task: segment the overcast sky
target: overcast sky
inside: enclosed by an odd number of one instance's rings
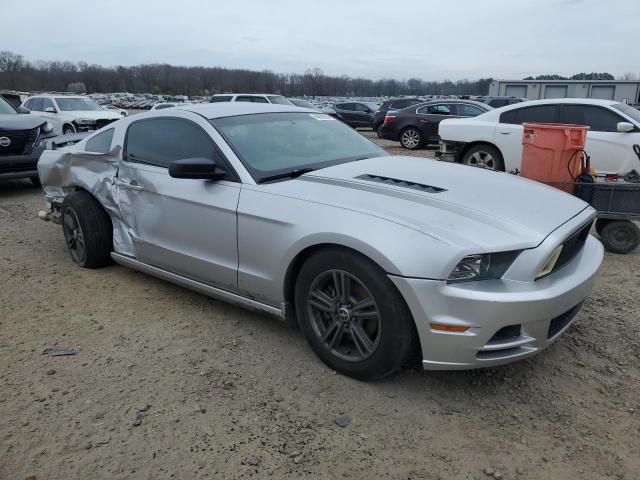
[[[617,76],[630,71],[639,72],[640,0],[445,0],[209,0],[108,0],[83,2],[60,0],[0,0],[0,49],[22,54],[29,59],[84,61],[106,65],[129,65],[160,62],[178,65],[196,65],[268,69],[279,72],[301,72],[316,65],[330,75],[406,78],[415,77],[431,80],[490,77],[499,78],[517,78],[544,73],[572,74],[577,72],[606,71]]]

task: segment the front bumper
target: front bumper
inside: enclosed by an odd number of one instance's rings
[[[37,163],[42,153],[45,149],[45,143],[46,139],[44,138],[39,140],[37,145],[33,148],[31,153],[24,155],[0,156],[0,179],[4,180],[9,179],[25,178],[38,177]]]
[[[558,339],[572,322],[582,303],[592,290],[596,274],[603,257],[603,247],[597,239],[590,235],[583,248],[572,261],[551,275],[534,282],[526,282],[508,279],[452,284],[442,281],[389,276],[406,300],[415,320],[422,349],[424,368],[433,370],[478,368],[509,363],[538,353]],[[466,332],[447,332],[431,329],[431,323],[462,325],[470,327]]]

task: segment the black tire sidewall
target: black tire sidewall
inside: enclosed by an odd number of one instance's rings
[[[325,364],[343,374],[362,380],[368,380],[382,377],[402,367],[407,361],[415,347],[415,328],[409,309],[395,286],[387,277],[383,270],[365,257],[342,249],[328,249],[312,255],[303,266],[297,279],[295,291],[295,307],[298,323],[310,346]],[[378,347],[372,356],[362,362],[352,362],[336,357],[325,348],[315,332],[308,317],[306,301],[308,292],[314,279],[324,271],[338,269],[346,271],[358,278],[369,290],[373,296],[380,312],[382,334]]]
[[[602,242],[607,250],[613,253],[622,254],[627,254],[637,249],[640,244],[640,230],[636,225],[629,221],[619,221],[611,221],[602,227],[600,235]],[[621,229],[623,229],[627,231],[631,237],[630,243],[624,245],[617,244],[613,238],[615,231]]]

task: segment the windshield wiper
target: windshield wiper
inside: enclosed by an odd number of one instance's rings
[[[263,177],[258,180],[258,183],[263,183],[274,180],[289,178],[296,178],[304,174],[317,170],[313,168],[300,168],[302,169],[297,169],[282,173]]]

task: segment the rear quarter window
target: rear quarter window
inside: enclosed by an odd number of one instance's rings
[[[112,138],[113,140],[114,129],[109,129],[94,136],[87,140],[85,147],[85,151],[90,152],[96,153],[100,153],[104,154],[109,152],[111,148]]]

